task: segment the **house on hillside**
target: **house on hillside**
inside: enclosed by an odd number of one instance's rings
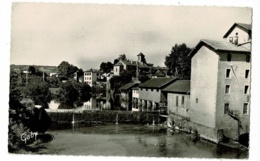
[[[131,71],[137,75],[138,75],[139,72],[149,73],[150,72],[152,67],[153,67],[153,64],[146,63],[145,61],[145,57],[143,53],[141,53],[137,55],[138,59],[138,61],[126,60],[118,60],[120,61],[116,63],[113,68],[113,74],[118,77],[123,70]]]
[[[88,69],[90,70],[86,70],[84,73],[84,82],[89,84],[91,87],[99,81],[101,80],[101,78],[102,72],[98,70],[92,69]]]
[[[165,96],[165,95],[162,94],[162,89],[163,89],[178,79],[176,78],[153,78],[139,85],[139,97],[138,104],[142,106],[138,108],[142,111],[158,111],[162,110],[166,112],[166,109],[160,109],[159,106],[161,104],[165,104],[167,100]]]
[[[220,142],[222,134],[229,138],[238,140],[240,135],[249,133],[250,95],[250,85],[251,77],[250,79],[251,67],[251,51],[250,47],[251,41],[251,25],[247,24],[235,23],[227,32],[224,36],[224,41],[206,40],[201,40],[190,53],[190,57],[192,57],[191,69],[190,104],[190,111],[189,109],[190,120],[193,124],[192,126],[198,131],[200,135],[213,141]]]
[[[125,110],[130,111],[132,110],[132,88],[137,87],[139,83],[129,83],[123,86],[119,89],[121,93],[120,94],[121,108]]]
[[[43,72],[47,75],[51,77],[58,77],[58,71],[57,67],[47,66],[44,67],[44,66],[40,67],[39,66],[39,71]]]
[[[157,69],[157,70],[152,76],[152,78],[165,77],[167,76],[167,72],[164,70]]]

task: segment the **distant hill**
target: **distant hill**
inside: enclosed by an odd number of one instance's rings
[[[36,70],[41,71],[51,71],[56,72],[58,71],[57,66],[51,66],[37,65],[19,65],[11,64],[10,66],[10,70],[19,70],[24,71],[28,69],[29,67],[30,66],[34,66]]]

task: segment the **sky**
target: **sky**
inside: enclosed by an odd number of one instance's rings
[[[247,23],[251,23],[252,9],[245,7],[202,7],[135,5],[78,4],[52,3],[17,3],[12,4],[11,23],[11,43],[10,64],[16,64],[39,65],[51,65],[58,66],[62,61],[66,61],[84,70],[91,68],[99,68],[101,62],[113,61],[121,54],[126,54],[126,57],[131,60],[137,60],[137,56],[141,51],[146,57],[147,62],[152,63],[156,66],[164,66],[165,56],[169,54],[172,47],[176,44],[186,43],[188,47],[193,47],[198,43],[200,39],[212,39],[216,40],[221,39],[228,29],[232,26],[234,22]]]

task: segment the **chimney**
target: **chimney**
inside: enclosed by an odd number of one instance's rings
[[[238,45],[238,33],[236,33],[235,37],[234,35],[233,43],[236,45]]]

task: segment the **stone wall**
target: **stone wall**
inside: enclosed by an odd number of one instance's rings
[[[213,128],[202,125],[192,122],[187,118],[181,116],[175,115],[170,115],[168,118],[167,122],[173,125],[173,126],[177,126],[181,129],[179,130],[185,131],[189,133],[193,133],[193,132],[197,131],[199,135],[199,137],[213,142],[215,143],[219,143],[223,138],[223,131],[221,130],[217,130]]]

